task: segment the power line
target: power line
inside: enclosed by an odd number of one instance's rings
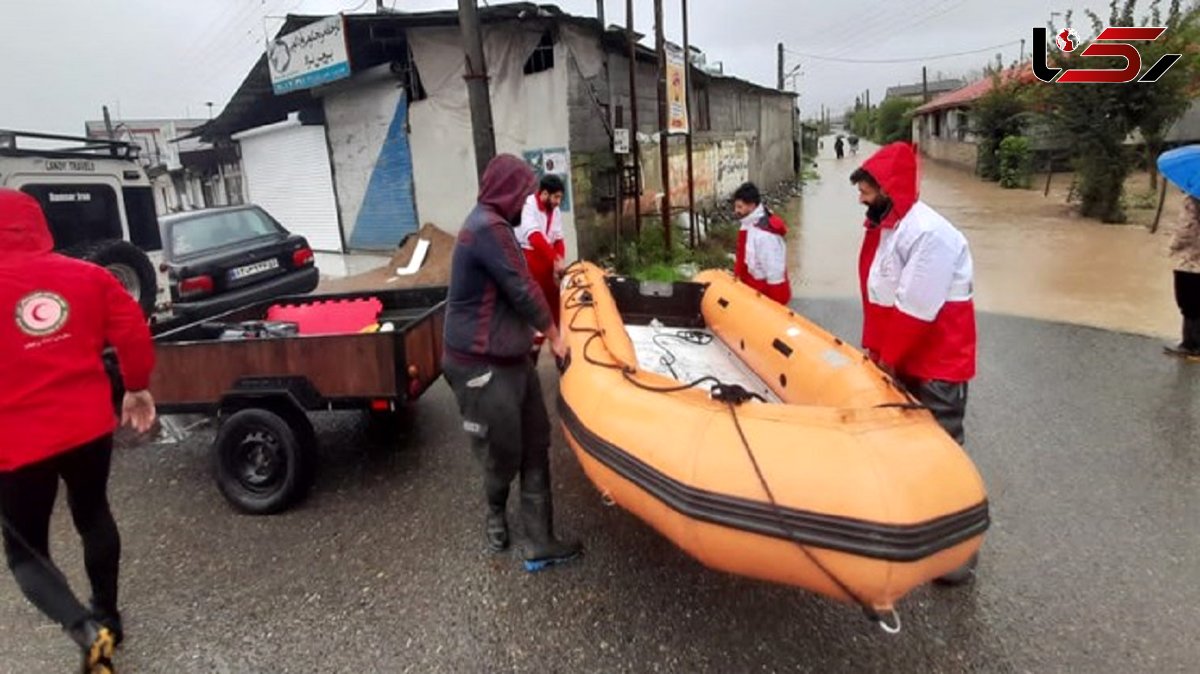
[[[901,7],[883,7],[884,3],[893,4],[884,0],[879,6],[863,11],[848,19],[844,17],[828,22],[817,30],[808,32],[820,36],[835,36],[841,44],[829,53],[841,56],[846,44],[845,35],[855,36],[855,43],[876,30],[887,30],[903,17],[912,16],[916,9],[910,5]],[[917,4],[922,5],[919,11],[923,11],[934,5],[948,0],[918,0]],[[815,42],[820,43],[825,42],[819,38]]]
[[[816,36],[816,42],[823,42],[822,38],[841,41],[842,37],[850,30],[861,31],[869,24],[891,11],[895,11],[894,4],[891,0],[877,0],[876,4],[867,8],[857,7],[850,17],[837,15],[817,26],[808,26],[801,38],[810,43],[809,36]],[[888,9],[889,5],[893,9]]]
[[[919,57],[890,59],[851,59],[834,57],[798,52],[786,49],[785,52],[799,57],[825,61],[860,64],[886,64],[916,62],[936,60],[985,52],[1000,48],[1020,44],[1019,40],[977,49],[951,53]]]
[[[859,21],[848,24],[842,30],[835,34],[838,38],[833,50],[838,56],[855,51],[862,44],[873,44],[884,35],[889,34],[899,22],[912,16],[929,10],[946,0],[920,0],[916,2],[892,3],[900,6],[876,12]]]
[[[898,26],[871,45],[877,49],[891,42],[900,36],[914,34],[914,29],[933,20],[944,19],[965,4],[968,0],[949,0],[946,4],[934,9],[927,14],[919,16]],[[837,54],[841,56],[845,54]]]
[[[871,48],[878,50],[882,45],[893,40],[900,35],[909,35],[912,28],[931,19],[943,17],[967,0],[939,0],[936,4],[918,9],[913,8],[910,12],[888,22],[876,30],[870,36],[860,33],[855,35],[855,39],[845,41],[842,48],[833,52],[831,56],[843,57],[858,51],[861,44],[870,44]]]

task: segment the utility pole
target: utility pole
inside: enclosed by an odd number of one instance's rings
[[[662,0],[654,0],[656,47],[658,54],[658,97],[659,137],[662,185],[661,213],[666,251],[670,254],[671,248],[670,195],[669,137],[669,118],[667,84],[667,67],[665,43]]]
[[[928,103],[930,99],[928,88],[927,73],[927,67],[923,66],[922,69],[922,91],[923,103]]]
[[[633,185],[635,233],[640,241],[641,221],[641,175],[638,111],[638,96],[636,72],[637,68],[636,50],[637,42],[634,31],[633,0],[626,0],[626,37],[628,45],[630,108],[631,131],[630,136],[634,170]]]
[[[865,92],[865,106],[867,111],[866,134],[865,134],[868,138],[872,137],[871,130],[872,132],[872,121],[870,97],[870,92],[868,88]]]
[[[483,48],[476,0],[459,0],[459,20],[465,52],[466,68],[464,78],[467,83],[469,104],[472,123],[477,174],[481,179],[488,164],[496,154],[493,120],[490,98],[487,69]]]
[[[108,130],[108,140],[115,140],[118,138],[113,134],[112,121],[112,117],[109,116],[108,111],[108,107],[107,104],[104,108],[104,127],[107,132]]]
[[[1022,38],[1021,40],[1020,63],[1024,63],[1025,59],[1025,49],[1026,39]]]
[[[605,57],[604,65],[607,88],[607,99],[609,122],[609,128],[613,130],[613,135],[610,141],[615,146],[615,135],[617,127],[615,95],[611,51],[604,49]],[[616,200],[614,238],[619,248],[622,226],[622,210],[623,202],[621,186],[621,173],[619,169],[616,173]],[[605,13],[604,0],[597,0],[597,18],[600,24],[603,34],[607,34],[607,25],[605,19]],[[615,154],[615,147],[610,145],[610,149],[614,150],[614,159],[618,169],[624,164],[621,157]]]
[[[688,11],[688,0],[681,0],[683,31],[683,46],[685,62],[685,100],[687,104],[688,130],[685,140],[687,162],[689,235],[691,248],[696,248],[698,241],[697,221],[695,207],[693,149],[693,135],[694,131],[691,98],[691,62]]]
[[[784,46],[782,42],[777,44],[777,89],[783,91],[785,86],[784,77],[784,70],[785,66],[784,59]]]

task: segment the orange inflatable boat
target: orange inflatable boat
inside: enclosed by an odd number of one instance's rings
[[[564,282],[562,321],[571,352],[560,383],[559,405],[565,436],[590,479],[605,497],[634,514],[709,568],[803,588],[858,605],[886,627],[899,628],[893,604],[914,588],[960,568],[977,552],[990,519],[982,479],[968,457],[924,409],[856,349],[721,272],[703,272],[691,283],[653,285],[608,275],[590,263],[573,265]]]

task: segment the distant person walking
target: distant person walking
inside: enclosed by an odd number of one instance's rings
[[[845,144],[843,139],[840,135],[836,140],[834,146],[836,157],[838,160],[843,159],[844,155]]]

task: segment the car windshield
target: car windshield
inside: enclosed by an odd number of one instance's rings
[[[170,235],[173,256],[182,257],[197,254],[238,243],[281,233],[276,224],[260,211],[253,209],[248,209],[200,216],[183,220],[172,225]]]

